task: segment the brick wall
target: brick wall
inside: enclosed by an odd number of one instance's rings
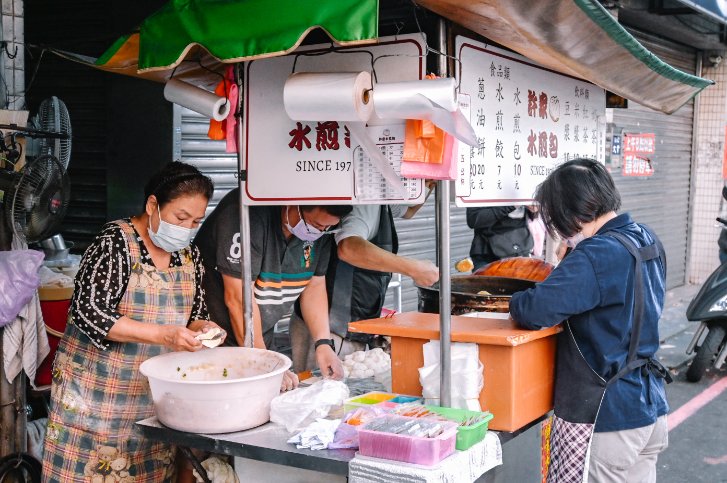
[[[25,89],[25,50],[23,45],[24,41],[24,13],[23,0],[2,0],[1,18],[2,32],[0,39],[7,42],[8,55],[3,51],[1,55],[0,68],[3,82],[0,82],[0,107],[11,110],[19,110],[25,107],[24,93]],[[16,57],[12,60],[10,56]]]
[[[724,154],[725,130],[727,123],[727,62],[723,61],[718,66],[712,67],[705,57],[702,76],[714,80],[716,84],[704,90],[699,97],[699,106],[696,115],[696,151],[692,169],[691,228],[688,273],[689,283],[701,283],[719,265],[717,239],[721,230],[715,225],[715,219],[723,208],[721,194],[723,184],[722,171]]]

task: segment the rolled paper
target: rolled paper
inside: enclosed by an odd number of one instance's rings
[[[227,117],[230,111],[230,102],[224,97],[220,97],[214,93],[179,80],[173,78],[166,82],[164,90],[164,98],[170,102],[174,103],[220,122]]]
[[[370,101],[371,81],[371,75],[367,72],[350,72],[346,73],[294,73],[287,80],[284,87],[284,106],[289,117],[296,121],[342,121],[367,122],[373,111],[373,105]]]

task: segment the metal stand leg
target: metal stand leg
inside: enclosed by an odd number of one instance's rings
[[[191,463],[195,470],[201,477],[204,483],[212,483],[208,476],[206,471],[199,460],[188,447],[182,446],[177,447]]]

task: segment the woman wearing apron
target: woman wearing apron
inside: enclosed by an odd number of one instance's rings
[[[665,382],[670,382],[669,374],[653,356],[659,347],[658,323],[664,303],[666,259],[659,239],[646,226],[635,223],[627,213],[619,214],[620,196],[610,175],[602,165],[594,160],[577,159],[562,164],[539,186],[535,196],[549,234],[565,239],[571,250],[545,281],[526,291],[513,294],[510,305],[511,316],[524,328],[537,329],[565,323],[558,340],[553,423],[550,442],[551,454],[548,478],[549,482],[652,482],[656,480],[657,455],[667,447],[667,438]]]
[[[170,351],[195,351],[203,347],[195,336],[217,326],[209,320],[200,285],[203,269],[198,249],[189,245],[203,217],[213,190],[212,182],[191,165],[176,162],[168,164],[150,180],[145,189],[145,210],[137,216],[108,223],[85,253],[77,277],[66,330],[55,357],[50,411],[43,460],[43,482],[170,482],[174,476],[174,448],[168,444],[151,442],[141,437],[134,429],[134,422],[154,415],[147,379],[139,371],[140,364],[148,358]]]

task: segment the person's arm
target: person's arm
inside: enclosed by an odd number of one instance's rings
[[[468,226],[473,229],[486,229],[491,227],[500,220],[505,218],[510,213],[517,208],[514,206],[507,206],[503,207],[466,208],[466,218]]]
[[[535,287],[512,295],[509,307],[512,318],[523,328],[534,330],[554,326],[574,315],[584,313],[598,306],[600,302],[600,287],[592,263],[583,250],[579,249],[572,252],[557,266],[545,281],[537,283]]]
[[[300,306],[302,315],[311,335],[312,341],[331,338],[328,311],[328,304],[325,280],[325,276],[313,276],[309,283],[300,295]],[[316,360],[323,376],[326,378],[343,379],[342,363],[330,346],[321,344],[315,351]]]
[[[138,322],[126,316],[123,316],[114,323],[106,337],[106,339],[117,342],[129,342],[162,345],[174,351],[196,351],[203,347],[201,341],[194,338],[202,332],[191,330],[187,327],[172,325],[162,325]]]
[[[384,272],[393,272],[403,274],[412,278],[417,285],[424,286],[430,286],[439,279],[439,269],[430,260],[418,260],[396,255],[380,248],[359,236],[352,236],[341,240],[338,244],[337,252],[340,259],[359,268]]]
[[[410,219],[416,215],[416,214],[424,205],[435,188],[437,182],[434,180],[427,180],[425,186],[427,193],[423,202],[419,204],[415,205],[408,206],[400,218],[405,219]]]
[[[242,280],[238,278],[222,273],[224,288],[224,294],[225,304],[228,310],[234,337],[240,347],[244,346],[245,326],[243,312]],[[262,323],[259,308],[253,295],[252,299],[253,315],[253,327],[254,347],[258,348],[265,349],[265,345],[262,334]],[[254,292],[254,281],[251,288]]]

